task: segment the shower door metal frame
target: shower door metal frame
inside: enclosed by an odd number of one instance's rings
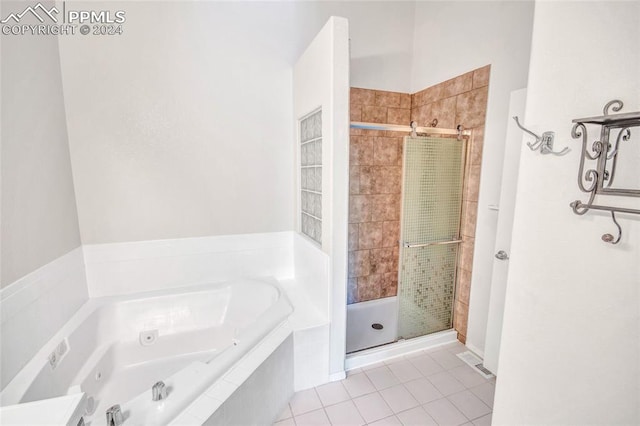
[[[470,131],[466,130],[460,139],[451,137],[448,138],[442,134],[435,136],[429,136],[429,134],[419,134],[415,136],[408,135],[403,138],[403,149],[402,184],[401,201],[400,222],[399,259],[397,294],[399,299],[401,280],[401,267],[400,262],[403,257],[403,251],[408,248],[417,248],[438,245],[460,244],[463,242],[461,234],[463,206],[464,202],[464,196],[467,184],[466,179],[468,170],[467,169],[469,162],[469,149]],[[404,229],[403,224],[404,220],[405,198],[406,166],[405,162],[407,153],[406,144],[408,138],[416,139],[434,137],[445,139],[450,139],[456,142],[462,141],[463,145],[463,155],[461,155],[461,168],[462,196],[460,206],[457,234],[457,238],[450,240],[444,240],[422,243],[404,241]],[[460,256],[460,245],[456,253],[453,281],[453,302],[451,308],[451,325],[449,329],[453,329],[458,273],[458,267]],[[426,334],[407,339],[402,336],[402,340],[409,340],[426,336],[433,333],[426,333]],[[398,318],[397,325],[398,329],[400,325],[400,308],[399,306],[397,312]],[[396,341],[400,341],[399,330],[396,331]]]

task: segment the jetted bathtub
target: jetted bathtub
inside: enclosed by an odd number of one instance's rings
[[[97,425],[106,424],[105,410],[120,403],[126,424],[167,424],[179,414],[274,328],[284,321],[292,311],[292,306],[275,279],[253,280],[246,279],[219,284],[209,284],[123,296],[90,299],[14,378],[0,394],[2,406],[34,401],[85,392],[84,420],[86,424]],[[160,404],[151,400],[151,386],[163,380],[169,395]]]

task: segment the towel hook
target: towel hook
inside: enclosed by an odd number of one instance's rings
[[[527,129],[521,125],[517,116],[514,116],[513,118],[520,129],[527,133],[535,138],[535,142],[531,143],[530,141],[526,143],[532,152],[533,151],[540,150],[540,154],[551,154],[559,156],[562,156],[568,153],[571,150],[567,147],[560,151],[559,152],[553,151],[553,145],[555,134],[553,131],[546,131],[540,136]]]
[[[615,212],[611,210],[611,215],[612,219],[618,230],[618,235],[615,241],[613,235],[606,233],[608,234],[603,234],[601,238],[605,242],[613,244],[618,244],[622,236],[622,231],[621,227],[617,221],[615,217]]]

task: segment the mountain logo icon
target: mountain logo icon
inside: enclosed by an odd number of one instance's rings
[[[50,9],[48,9],[40,3],[38,3],[34,6],[28,6],[25,10],[20,13],[11,13],[4,19],[0,23],[5,24],[11,20],[18,24],[25,15],[30,14],[36,17],[41,23],[45,22],[45,17],[47,17],[57,24],[57,18],[53,15],[59,13],[55,6]]]

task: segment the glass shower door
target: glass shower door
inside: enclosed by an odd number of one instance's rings
[[[408,339],[451,328],[452,324],[457,260],[460,241],[460,225],[466,145],[466,139],[423,137],[404,137],[404,163],[399,283],[398,288],[398,339]]]

